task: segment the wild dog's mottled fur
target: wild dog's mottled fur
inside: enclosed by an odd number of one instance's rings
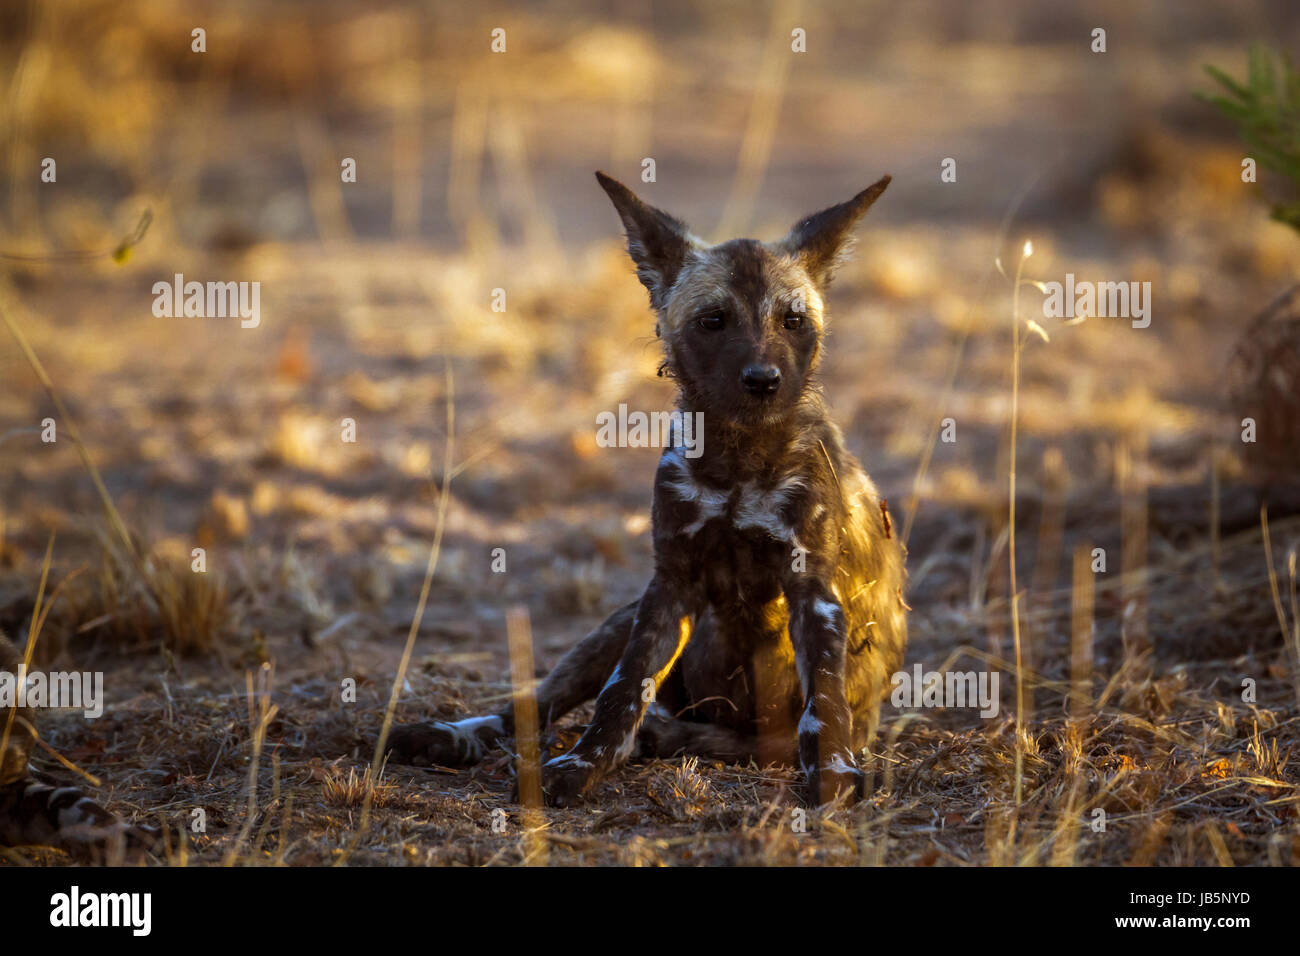
[[[851,228],[888,184],[888,176],[847,202],[801,221],[783,241],[771,245],[744,238],[709,247],[689,234],[683,223],[643,203],[622,184],[597,173],[626,226],[629,250],[658,316],[667,372],[678,382],[680,410],[704,413],[703,455],[688,459],[680,447],[665,451],[656,473],[653,504],[654,576],[640,600],[622,608],[566,655],[539,688],[539,712],[545,724],[596,695],[595,717],[573,750],[545,763],[542,783],[549,803],[567,805],[630,756],[694,753],[734,760],[799,761],[813,802],[864,789],[855,754],[870,741],[889,675],[901,666],[906,637],[903,552],[892,531],[886,503],[847,450],[814,382],[824,334],[824,291],[849,243]],[[509,708],[494,717],[399,727],[392,736],[392,752],[398,760],[452,764],[474,761],[513,730]]]
[[[156,835],[151,829],[128,826],[77,788],[59,786],[36,779],[29,770],[28,761],[33,742],[32,731],[34,715],[29,707],[0,707],[0,846],[45,845],[59,847],[79,856],[95,857],[110,861],[121,858],[124,853],[142,850],[153,845]],[[21,674],[23,659],[15,647],[0,632],[0,673]]]

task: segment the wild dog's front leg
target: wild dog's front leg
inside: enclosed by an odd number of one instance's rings
[[[651,680],[656,693],[689,640],[693,620],[685,604],[656,578],[648,587],[639,604],[628,645],[617,666],[597,698],[594,719],[572,750],[547,762],[543,768],[543,787],[548,804],[555,806],[569,806],[592,785],[628,758],[634,749],[637,730],[653,697],[646,682]]]
[[[818,804],[830,801],[841,791],[847,791],[852,802],[863,795],[865,777],[857,765],[852,750],[852,714],[846,697],[845,676],[847,633],[845,616],[840,602],[823,582],[813,579],[797,583],[787,590],[787,599],[790,609],[790,635],[806,704],[798,728],[798,748],[801,767],[805,775],[810,803]]]

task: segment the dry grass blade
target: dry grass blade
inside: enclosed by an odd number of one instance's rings
[[[790,23],[797,22],[799,3],[795,0],[782,0],[774,5],[762,61],[740,150],[738,169],[718,229],[719,234],[730,236],[744,231],[749,227],[755,196],[771,157],[773,142],[792,59],[788,48]]]
[[[66,579],[56,587],[48,602],[44,600],[52,559],[55,536],[51,533],[43,561],[22,663],[22,678],[30,672],[37,642],[50,610],[62,587],[71,579]],[[5,752],[15,723],[19,724],[21,729],[32,737],[35,744],[40,747],[63,766],[97,787],[101,785],[99,778],[81,768],[58,752],[41,738],[36,727],[17,713],[16,709],[7,708],[7,718],[0,736],[0,753]]]
[[[454,451],[455,406],[454,395],[454,382],[449,358],[445,367],[446,397],[446,439],[444,448],[442,485],[439,497],[434,539],[431,545],[419,596],[392,688],[373,756],[370,771],[371,779],[377,781],[380,776],[394,712],[405,680],[415,642],[426,607],[433,577],[439,561],[449,499],[449,488]],[[346,850],[340,855],[336,865],[342,865],[356,848],[367,832],[373,800],[373,788],[370,789],[363,804],[359,824]]]
[[[974,326],[976,311],[974,304],[967,303],[961,331],[951,353],[943,385],[939,392],[925,446],[913,478],[900,539],[905,546],[908,542],[919,506],[921,489],[929,469],[933,454],[963,360],[967,344]],[[1041,175],[1041,171],[1026,183],[1011,201],[1003,215],[994,243],[994,250],[1000,250],[1021,206]],[[996,267],[987,265],[980,279],[973,301],[981,300]]]
[[[532,637],[527,610],[521,606],[507,612],[507,624],[516,744],[519,756],[517,767],[517,781],[520,801],[524,808],[523,823],[526,833],[525,860],[531,865],[546,865],[546,843],[535,836],[545,822],[542,812],[541,762]]]
[[[46,586],[53,553],[54,535],[50,534],[43,562],[28,635],[20,675],[14,675],[19,681],[24,680],[30,671],[32,659],[42,620],[41,607]],[[16,708],[6,707],[7,718],[0,736],[0,754],[6,754],[15,721],[21,719]],[[21,720],[25,727],[36,738],[36,732],[26,720]]]
[[[1023,667],[1020,622],[1020,595],[1017,578],[1016,541],[1017,446],[1020,386],[1020,362],[1022,347],[1019,313],[1019,302],[1022,274],[1025,262],[1032,253],[1032,248],[1028,240],[1024,245],[1014,278],[1012,317],[1013,323],[1011,380],[1012,384],[1008,470],[1008,552],[1012,631],[1015,659],[1016,701],[1016,741],[1015,796],[1016,814],[1011,817],[1008,841],[1014,844],[1019,808],[1023,797],[1022,788],[1024,759],[1023,742],[1025,724]]]
[[[151,589],[149,579],[131,536],[107,489],[97,468],[94,463],[73,419],[55,388],[51,379],[20,328],[10,314],[10,308],[5,296],[6,289],[0,285],[0,317],[14,338],[25,358],[53,403],[65,430],[71,439],[94,485],[105,511],[107,519],[119,537],[126,552],[130,556],[143,584],[153,599],[157,600]]]
[[[237,836],[228,849],[223,862],[225,866],[234,865],[244,844],[247,840],[256,819],[258,804],[258,775],[261,755],[265,744],[268,727],[278,712],[278,707],[270,702],[274,676],[273,666],[266,664],[259,672],[259,681],[256,687],[253,672],[246,672],[245,677],[249,735],[251,750],[246,786],[247,790],[247,802],[244,821]]]

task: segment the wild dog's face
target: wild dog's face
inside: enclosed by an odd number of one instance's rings
[[[626,226],[629,250],[659,318],[658,330],[664,341],[667,364],[692,407],[741,425],[769,423],[787,415],[808,389],[820,357],[824,328],[823,295],[836,267],[849,251],[852,226],[890,183],[888,175],[851,200],[802,220],[783,240],[772,244],[741,238],[710,247],[689,233],[684,223],[644,203],[614,179],[596,173]]]
[[[691,249],[661,311],[661,327],[670,364],[684,391],[708,412],[737,422],[760,422],[781,417],[798,401],[808,384],[820,354],[823,324],[821,291],[797,259],[777,248],[742,238],[713,247]]]

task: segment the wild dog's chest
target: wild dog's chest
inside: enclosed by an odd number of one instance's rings
[[[674,567],[680,568],[693,585],[703,587],[714,604],[771,600],[779,591],[781,577],[805,546],[798,534],[804,510],[805,479],[795,473],[770,481],[746,480],[724,488],[697,480],[685,464],[668,459],[655,488],[656,543]]]

